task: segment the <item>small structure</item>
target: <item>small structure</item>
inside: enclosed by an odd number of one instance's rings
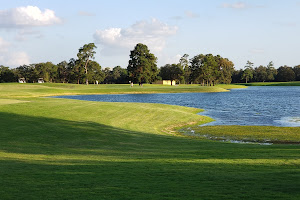
[[[39,78],[38,81],[38,83],[44,83],[44,82],[43,78]]]
[[[25,78],[19,78],[18,81],[20,83],[26,83]]]
[[[158,80],[160,81],[156,81],[154,84],[170,85],[176,85],[176,81],[174,79],[171,83],[171,80]]]

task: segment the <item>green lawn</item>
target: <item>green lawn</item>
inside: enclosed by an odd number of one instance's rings
[[[179,126],[200,124],[213,120],[196,114],[202,110],[193,108],[156,104],[91,102],[85,101],[48,98],[40,98],[47,95],[90,93],[108,93],[133,92],[128,85],[89,85],[47,84],[43,85],[31,84],[0,84],[0,199],[192,199],[300,199],[300,158],[299,145],[278,144],[269,146],[265,146],[253,144],[236,144],[226,143],[204,139],[186,137],[172,130]],[[135,87],[134,92],[181,92],[207,91],[211,89],[198,86],[180,86],[166,87],[150,85],[146,85],[142,88]],[[219,131],[228,130],[228,127],[218,127]],[[216,87],[211,90],[223,90]],[[241,133],[247,129],[240,128]]]
[[[283,127],[261,126],[204,126],[202,127],[196,126],[189,129],[184,129],[180,131],[185,135],[204,138],[213,138],[217,140],[235,140],[247,142],[269,143],[296,144],[300,144],[300,127]],[[195,133],[191,135],[191,130]],[[222,129],[222,131],[219,130]]]
[[[90,94],[106,94],[129,93],[174,93],[197,92],[223,92],[228,91],[228,89],[240,88],[244,88],[247,86],[235,85],[220,85],[213,87],[204,87],[197,85],[185,85],[167,86],[152,84],[145,84],[141,87],[137,85],[131,88],[129,84],[103,84],[97,85],[91,84],[87,86],[86,85],[68,84],[57,83],[33,84],[6,83],[2,83],[0,86],[0,92],[1,90],[0,98],[20,98],[48,96],[63,95]]]

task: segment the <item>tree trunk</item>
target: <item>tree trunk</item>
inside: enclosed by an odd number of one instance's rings
[[[89,83],[88,81],[87,74],[88,72],[87,67],[89,60],[89,58],[88,58],[86,63],[85,66],[86,80],[86,85],[90,84]]]

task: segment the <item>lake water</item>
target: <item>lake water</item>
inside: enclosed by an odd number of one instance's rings
[[[288,126],[292,127],[300,126],[300,87],[290,87],[286,86],[282,87],[271,87],[266,86],[262,87],[249,87],[246,89],[234,89],[229,92],[213,93],[198,93],[152,94],[131,94],[109,95],[87,95],[67,96],[55,97],[58,98],[66,98],[93,101],[114,102],[131,102],[154,103],[158,103],[185,106],[205,109],[207,111],[198,114],[209,116],[217,121],[207,124],[208,125],[257,125],[280,126]]]

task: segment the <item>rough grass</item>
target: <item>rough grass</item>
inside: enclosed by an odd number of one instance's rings
[[[86,101],[46,98],[38,98],[34,96],[57,93],[58,89],[56,84],[43,86],[26,84],[20,86],[16,84],[0,92],[1,101],[25,100],[30,102],[7,104],[0,104],[0,199],[184,199],[291,199],[300,199],[299,184],[300,172],[299,145],[283,145],[279,144],[270,146],[230,144],[203,139],[184,137],[169,131],[177,125],[182,125],[194,123],[199,124],[212,120],[198,115],[199,109],[157,104],[91,102]],[[81,88],[65,89],[62,84],[61,95],[71,91],[78,92]],[[226,127],[219,127],[219,131],[226,130]],[[21,98],[4,99],[8,96]],[[1,89],[8,86],[0,84]]]
[[[262,126],[206,126],[202,127],[196,126],[191,128],[194,132],[195,136],[206,138],[222,139],[243,141],[250,142],[258,142],[262,143],[266,142],[273,143],[289,143],[300,144],[300,127],[284,127]],[[189,130],[182,130],[188,134]]]

